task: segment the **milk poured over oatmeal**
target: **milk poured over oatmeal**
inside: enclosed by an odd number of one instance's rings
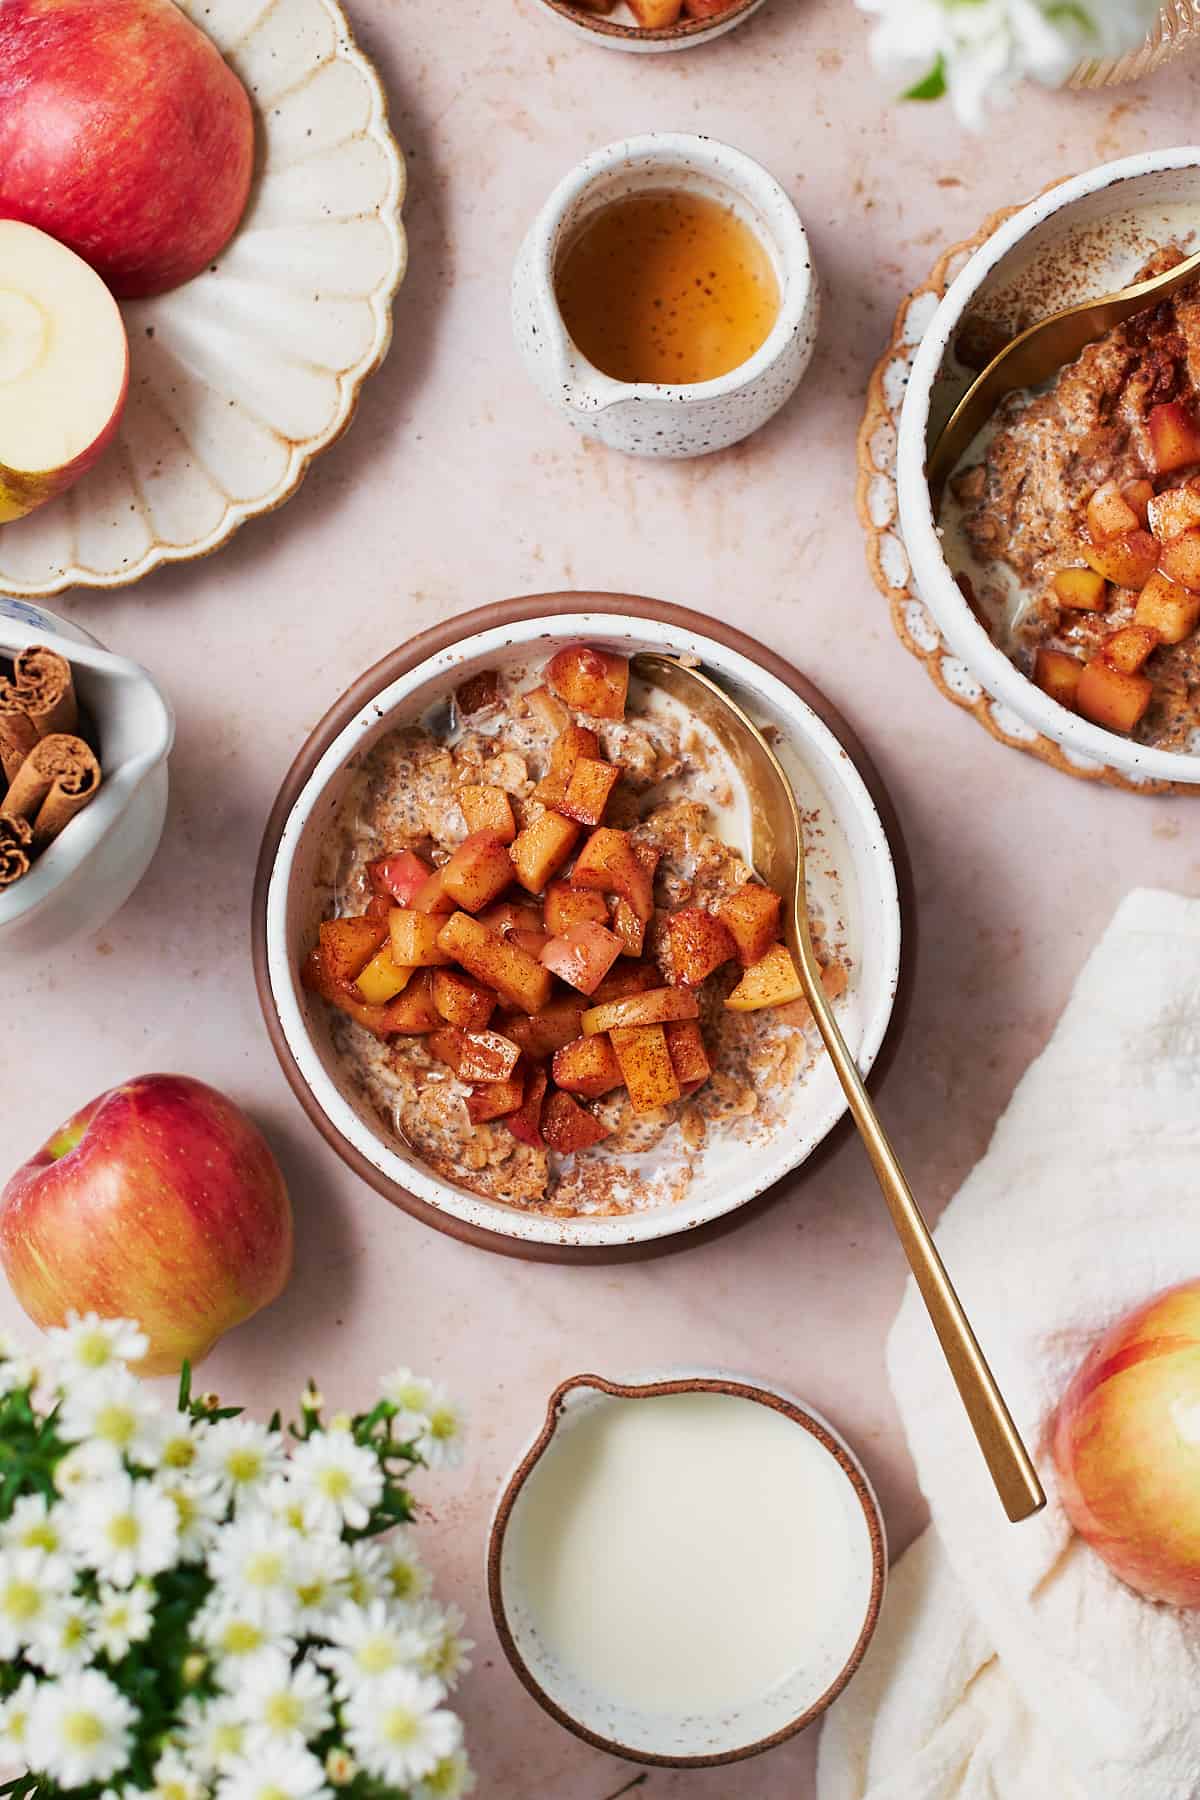
[[[830,1678],[829,1662],[852,1647],[864,1615],[862,1571],[871,1559],[865,1522],[845,1476],[828,1451],[801,1426],[762,1403],[714,1391],[599,1403],[553,1441],[526,1485],[512,1528],[514,1583],[544,1651],[593,1693],[642,1712],[703,1713],[738,1707],[810,1671],[814,1699]]]

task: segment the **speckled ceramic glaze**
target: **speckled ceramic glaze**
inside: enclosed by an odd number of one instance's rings
[[[657,28],[638,27],[626,8],[621,9],[622,16],[615,17],[590,11],[571,0],[542,0],[546,10],[572,34],[609,48],[637,54],[665,53],[700,47],[738,27],[762,6],[765,0],[735,0],[725,12],[709,17],[679,19],[673,25]]]
[[[250,203],[238,233],[211,269],[171,293],[122,305],[131,350],[130,396],[116,443],[67,495],[0,531],[0,590],[27,596],[49,596],[74,585],[115,588],[165,563],[195,558],[219,548],[245,520],[279,506],[295,491],[314,456],[339,436],[353,415],[362,384],[389,348],[392,299],[405,270],[403,159],[389,131],[379,77],[356,48],[337,0],[179,0],[182,9],[214,40],[250,92],[256,115],[257,163]]]
[[[591,154],[558,185],[534,222],[519,252],[513,276],[513,322],[517,343],[530,374],[547,399],[580,430],[627,454],[684,459],[720,449],[747,437],[777,411],[794,391],[811,360],[818,324],[818,283],[805,230],[789,198],[770,174],[743,153],[705,137],[671,133],[652,133],[615,142]],[[664,188],[701,193],[732,204],[770,252],[780,286],[781,308],[772,331],[754,356],[717,380],[684,385],[619,382],[600,372],[579,352],[565,329],[554,292],[557,263],[587,220],[599,209],[634,192]]]
[[[489,1599],[501,1644],[522,1685],[557,1722],[595,1746],[637,1762],[677,1767],[704,1767],[741,1761],[779,1744],[820,1717],[856,1673],[874,1633],[886,1585],[887,1549],[883,1518],[874,1490],[853,1452],[827,1420],[780,1387],[721,1369],[659,1372],[619,1382],[588,1373],[565,1380],[551,1396],[542,1429],[517,1462],[497,1501],[486,1558]],[[839,1471],[852,1546],[854,1595],[844,1620],[831,1630],[817,1657],[801,1660],[793,1676],[770,1691],[728,1710],[678,1715],[653,1706],[637,1712],[595,1691],[562,1663],[540,1635],[523,1588],[511,1525],[518,1520],[526,1487],[545,1457],[551,1459],[573,1427],[595,1410],[669,1395],[713,1391],[766,1406],[809,1433]]]

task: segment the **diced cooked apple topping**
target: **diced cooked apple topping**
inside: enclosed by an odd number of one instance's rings
[[[633,1111],[647,1113],[695,1092],[714,1072],[700,1020],[702,989],[717,972],[735,960],[743,972],[725,1004],[734,1011],[789,1006],[801,989],[780,935],[781,899],[757,881],[746,882],[716,904],[656,908],[655,886],[660,850],[642,834],[604,824],[604,816],[622,770],[604,758],[596,731],[573,721],[571,708],[593,719],[623,719],[629,676],[625,658],[575,645],[550,660],[545,685],[522,696],[520,712],[554,736],[532,805],[485,781],[467,782],[455,791],[469,834],[438,867],[407,846],[368,864],[369,899],[363,915],[325,921],[301,973],[304,985],[381,1039],[421,1035],[428,1053],[462,1083],[467,1116],[477,1126],[503,1123],[521,1143],[565,1156],[589,1149],[610,1134],[593,1104],[624,1088]],[[1138,526],[1138,508],[1116,491],[1097,497],[1092,526],[1120,543]],[[1167,641],[1160,624],[1140,620],[1108,640],[1108,673],[1134,666],[1133,640]],[[495,710],[501,689],[485,676],[465,685],[456,696],[459,714]],[[1143,603],[1170,612],[1171,584],[1156,576],[1163,592],[1147,584]],[[1086,569],[1064,572],[1104,588],[1104,580]]]
[[[1037,650],[1034,668],[1034,682],[1061,705],[1071,710],[1076,710],[1078,685],[1084,666],[1081,660],[1065,652],[1043,646]]]
[[[1086,665],[1079,680],[1076,693],[1078,711],[1092,722],[1114,731],[1127,734],[1133,730],[1147,710],[1153,696],[1153,683],[1141,674],[1123,672],[1099,656]]]
[[[1164,644],[1173,644],[1184,641],[1200,624],[1200,595],[1192,592],[1159,571],[1150,580],[1139,595],[1134,614],[1135,623],[1154,629]]]
[[[1160,547],[1148,531],[1139,527],[1099,541],[1080,544],[1080,551],[1093,571],[1119,586],[1138,589],[1148,580],[1158,564]]]
[[[1156,471],[1159,475],[1175,472],[1190,465],[1200,463],[1200,428],[1190,410],[1180,402],[1174,401],[1153,406],[1147,416],[1147,428]]]
[[[1107,579],[1093,569],[1069,568],[1060,571],[1052,578],[1051,587],[1055,596],[1061,605],[1076,610],[1098,611],[1104,609],[1108,591]]]

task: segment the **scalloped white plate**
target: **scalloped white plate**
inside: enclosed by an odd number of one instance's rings
[[[164,564],[214,552],[247,520],[280,505],[294,493],[314,457],[338,437],[353,416],[361,386],[389,349],[393,298],[406,270],[406,242],[401,221],[406,166],[387,124],[385,96],[377,74],[355,45],[337,0],[176,0],[214,40],[249,89],[257,114],[258,164],[249,208],[234,239],[211,270],[165,296],[123,304],[132,357],[130,397],[117,442],[88,476],[59,500],[0,530],[0,589],[16,595],[49,597],[71,586],[118,587]]]

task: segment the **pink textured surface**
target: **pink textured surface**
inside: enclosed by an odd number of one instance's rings
[[[661,595],[734,619],[795,660],[855,721],[890,784],[910,838],[921,910],[922,954],[910,1027],[882,1100],[918,1189],[935,1213],[981,1153],[1016,1079],[1045,1040],[1080,964],[1122,893],[1141,881],[1200,891],[1193,809],[1083,788],[999,746],[943,700],[897,644],[865,570],[853,507],[854,441],[865,381],[901,293],[990,210],[1081,166],[1194,134],[1198,78],[1187,65],[1121,97],[1028,94],[983,146],[964,137],[944,109],[894,108],[864,61],[864,26],[848,0],[773,0],[742,30],[688,55],[635,59],[577,43],[532,0],[467,0],[452,10],[350,0],[354,22],[390,87],[398,136],[410,158],[412,269],[398,304],[396,343],[348,438],[319,462],[298,498],[209,562],[155,576],[123,596],[68,599],[62,609],[155,671],[179,710],[171,818],[161,854],[142,888],[103,935],[49,966],[4,974],[0,1128],[12,1164],[91,1094],[128,1073],[177,1068],[223,1086],[251,1107],[284,1158],[298,1213],[298,1270],[284,1301],[218,1348],[204,1379],[266,1413],[316,1371],[334,1400],[361,1401],[378,1373],[401,1359],[432,1369],[468,1399],[474,1422],[469,1470],[426,1484],[434,1514],[422,1533],[443,1590],[467,1606],[479,1648],[462,1700],[488,1800],[606,1800],[637,1772],[575,1742],[542,1716],[499,1658],[484,1605],[480,1563],[496,1484],[562,1376],[591,1366],[613,1375],[651,1363],[716,1362],[776,1377],[830,1416],[860,1451],[880,1491],[895,1548],[909,1541],[924,1516],[883,1376],[882,1350],[904,1273],[859,1149],[846,1144],[816,1179],[725,1240],[636,1268],[573,1270],[500,1261],[423,1230],[356,1182],[310,1129],[273,1063],[251,986],[247,925],[254,854],[277,785],[297,745],[333,696],[389,647],[436,618],[505,594],[587,585]],[[553,181],[592,146],[653,125],[711,132],[758,156],[793,194],[809,227],[829,302],[815,365],[795,401],[751,443],[702,463],[652,468],[584,444],[530,390],[509,340],[507,279],[519,237]],[[704,1774],[648,1773],[637,1800],[809,1800],[812,1734],[749,1766]],[[21,1324],[6,1294],[0,1324]]]

